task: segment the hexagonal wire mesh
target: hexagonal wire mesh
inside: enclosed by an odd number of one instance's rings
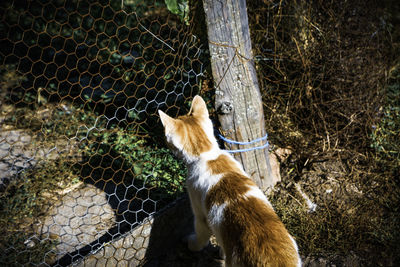
[[[168,11],[163,1],[111,1],[107,0],[91,1],[69,0],[45,1],[7,1],[1,1],[0,48],[1,82],[0,147],[0,250],[1,266],[40,265],[67,265],[95,251],[133,229],[147,217],[175,199],[182,190],[181,181],[172,176],[182,177],[182,168],[167,151],[148,144],[137,134],[150,131],[157,120],[156,110],[161,108],[177,115],[183,104],[198,91],[198,84],[202,69],[199,43],[192,33],[191,23]],[[94,258],[101,265],[108,260],[111,265],[120,260],[126,260],[126,264],[140,261],[144,256],[138,252],[144,245],[144,237],[129,241],[124,251]],[[166,169],[164,173],[157,172],[158,169]]]

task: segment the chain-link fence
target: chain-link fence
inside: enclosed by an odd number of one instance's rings
[[[143,134],[152,137],[157,121],[156,110],[161,109],[177,115],[187,101],[198,91],[199,77],[202,73],[201,46],[198,39],[193,34],[193,24],[188,15],[189,10],[184,3],[179,5],[173,1],[141,1],[137,0],[103,1],[60,0],[54,1],[18,1],[6,0],[0,2],[0,63],[1,71],[0,112],[0,266],[29,266],[68,265],[98,251],[119,238],[120,248],[104,249],[105,254],[91,258],[91,264],[102,266],[137,265],[143,258],[143,249],[146,245],[147,232],[127,237],[145,219],[178,198],[183,191],[184,169],[166,149],[160,148]]]

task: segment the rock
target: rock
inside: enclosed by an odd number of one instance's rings
[[[106,193],[92,185],[82,183],[79,187],[73,186],[74,190],[65,190],[66,194],[57,202],[53,205],[53,207],[47,214],[41,223],[37,227],[37,234],[43,238],[52,238],[57,237],[56,253],[58,258],[64,256],[67,252],[72,252],[96,240],[101,236],[109,229],[115,225],[115,216],[114,211],[108,203],[106,199]]]
[[[178,248],[181,244],[180,240],[193,230],[193,217],[191,214],[189,200],[185,198],[179,200],[168,208],[161,212],[146,219],[139,225],[122,236],[106,244],[99,249],[75,264],[80,267],[87,266],[140,266],[140,264],[156,261],[161,257],[177,253]],[[158,266],[156,265],[148,265],[151,266]],[[209,266],[207,265],[199,265],[202,266]]]
[[[31,144],[31,136],[25,132],[21,130],[4,130],[2,126],[0,129],[0,189],[5,182],[10,182],[11,177],[12,177],[20,171],[26,168],[31,167],[36,163],[35,157],[33,150],[27,149]]]

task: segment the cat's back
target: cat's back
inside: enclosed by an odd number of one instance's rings
[[[206,198],[206,205],[211,226],[214,230],[218,241],[222,246],[226,255],[227,266],[298,266],[300,261],[298,257],[297,246],[276,214],[263,193],[256,185],[243,171],[233,158],[223,154],[213,160],[208,161],[208,165],[209,171],[212,175],[220,177],[219,181],[212,186],[207,193]]]

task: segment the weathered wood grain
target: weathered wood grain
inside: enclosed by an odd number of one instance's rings
[[[265,135],[264,117],[262,103],[252,52],[246,5],[246,0],[202,0],[206,17],[209,45],[213,77],[216,89],[216,105],[223,134],[228,138],[239,141],[250,141],[261,137]],[[272,177],[267,148],[248,152],[237,153],[234,157],[242,163],[246,171],[263,190],[273,185],[275,179]],[[262,146],[263,142],[252,144],[252,146]],[[243,148],[243,146],[237,146],[231,148]]]

